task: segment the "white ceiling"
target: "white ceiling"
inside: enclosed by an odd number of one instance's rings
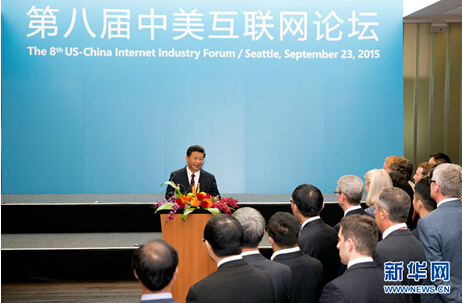
[[[411,2],[412,5],[413,0],[404,0],[404,14],[408,14],[403,19],[403,23],[424,22],[440,21],[453,22],[462,22],[462,0],[442,0],[437,2],[430,0],[426,1],[430,4],[423,8],[416,6],[417,11],[413,12],[408,8],[406,6],[407,2]],[[419,0],[421,4],[425,0]],[[436,3],[431,4],[432,2]]]

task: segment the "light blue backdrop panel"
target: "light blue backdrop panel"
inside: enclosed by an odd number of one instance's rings
[[[364,175],[369,169],[382,167],[385,156],[403,153],[402,75],[402,1],[354,1],[332,0],[320,2],[308,1],[153,1],[18,1],[2,0],[2,194],[91,194],[162,193],[161,183],[168,179],[170,172],[186,165],[185,152],[190,145],[199,144],[206,148],[205,169],[215,174],[221,193],[289,193],[301,183],[312,183],[326,193],[335,190],[338,178],[345,174]],[[154,56],[128,56],[130,50],[155,51]],[[193,57],[169,57],[184,51]],[[122,57],[116,50],[129,50]],[[258,58],[276,53],[276,58]],[[156,17],[150,22],[151,8]],[[187,13],[192,19],[187,26]],[[151,37],[150,23],[155,28]]]

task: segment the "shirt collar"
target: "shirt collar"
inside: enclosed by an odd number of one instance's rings
[[[449,199],[445,199],[441,201],[438,203],[437,202],[437,207],[439,207],[444,203],[449,202],[449,201],[457,199],[458,198],[447,198]]]
[[[141,301],[151,300],[166,299],[171,299],[173,298],[172,293],[168,292],[164,293],[146,294],[145,294],[141,296]]]
[[[223,259],[217,263],[217,268],[218,268],[225,263],[232,261],[238,260],[243,258],[242,257],[241,255],[232,255],[234,256],[227,257]]]
[[[308,225],[308,223],[318,219],[321,219],[320,216],[314,216],[316,217],[312,217],[304,221],[301,227],[302,230],[307,223]]]
[[[384,239],[391,233],[397,230],[402,229],[407,229],[407,227],[406,223],[402,223],[398,224],[391,226],[384,231],[383,234],[383,238],[381,239]]]
[[[347,268],[349,268],[354,265],[356,264],[368,262],[374,262],[372,257],[362,257],[354,259],[349,262],[348,263]]]
[[[260,254],[261,253],[257,250],[253,250],[251,251],[242,252],[241,255],[241,256],[245,256],[252,255]]]
[[[300,249],[298,246],[296,247],[284,249],[279,250],[279,251],[273,253],[272,257],[271,255],[271,260],[272,260],[277,256],[283,254],[292,253],[298,251],[300,251]]]
[[[359,205],[355,205],[357,206],[353,206],[349,208],[346,210],[345,210],[344,214],[344,218],[346,216],[348,212],[358,209],[363,208]]]

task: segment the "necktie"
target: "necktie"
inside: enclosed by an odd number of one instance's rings
[[[195,180],[194,179],[195,175],[193,173],[191,176],[191,187],[195,186]]]

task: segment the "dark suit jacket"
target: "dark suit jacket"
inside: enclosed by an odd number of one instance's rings
[[[414,237],[409,229],[400,229],[392,232],[384,239],[377,244],[373,257],[375,263],[380,269],[384,270],[384,263],[389,261],[396,262],[403,261],[403,269],[404,267],[402,285],[418,285],[422,284],[423,280],[416,281],[413,279],[407,279],[408,270],[407,265],[412,261],[418,261],[421,263],[426,260],[423,248],[419,241]],[[416,294],[408,294],[406,297],[406,302],[420,302],[420,295]]]
[[[306,224],[300,232],[299,241],[299,247],[304,253],[321,261],[323,268],[323,286],[338,276],[338,270],[340,262],[339,251],[336,247],[338,242],[338,233],[330,226],[324,223],[322,219],[317,219]]]
[[[158,299],[156,300],[143,300],[139,302],[141,303],[175,303],[177,302],[173,299]]]
[[[372,217],[373,217],[362,208],[358,209],[356,209],[348,212],[346,215],[347,216],[356,214],[365,215]],[[334,226],[334,229],[338,232],[340,228],[340,222]]]
[[[290,267],[292,272],[292,281],[291,298],[290,302],[295,303],[313,302],[314,303],[318,301],[322,290],[323,269],[320,261],[312,257],[305,254],[301,251],[297,251],[295,252],[277,255],[273,260],[274,261],[284,264]]]
[[[412,233],[416,238],[416,239],[420,241],[419,237],[418,228],[417,226],[413,231],[412,229]]]
[[[403,302],[403,296],[395,294],[384,294],[384,272],[376,266],[375,262],[366,262],[362,263],[356,264],[347,269],[343,275],[333,280],[325,286],[319,303],[333,303],[342,302],[367,303],[378,302],[382,303],[389,302]],[[387,284],[395,284],[397,283],[386,282]]]
[[[196,182],[200,183],[200,191],[210,194],[213,197],[219,195],[219,193],[214,175],[209,173],[201,168],[200,173],[200,179]],[[178,170],[171,173],[169,180],[174,182],[176,184],[180,184],[180,187],[183,194],[192,192],[187,173],[186,167]],[[173,187],[169,186],[168,187],[165,194],[168,199],[173,195],[175,191]]]
[[[450,294],[427,294],[421,296],[421,302],[462,302],[462,260],[461,256],[462,250],[462,203],[460,199],[453,199],[442,204],[429,214],[419,220],[418,224],[420,241],[423,246],[428,265],[430,267],[430,262],[441,261],[450,261],[450,279],[447,283],[441,280],[436,280],[430,283],[437,287],[440,285],[450,285]]]
[[[266,273],[248,264],[243,260],[238,260],[225,263],[220,266],[217,271],[211,274],[190,287],[186,300],[187,303],[197,302],[202,303],[270,303],[275,302],[273,284],[270,276]]]
[[[248,264],[257,268],[269,274],[272,280],[274,288],[275,294],[275,298],[277,303],[282,302],[289,302],[290,298],[291,283],[292,279],[292,274],[291,269],[287,266],[267,259],[259,253],[245,256],[242,257]]]

